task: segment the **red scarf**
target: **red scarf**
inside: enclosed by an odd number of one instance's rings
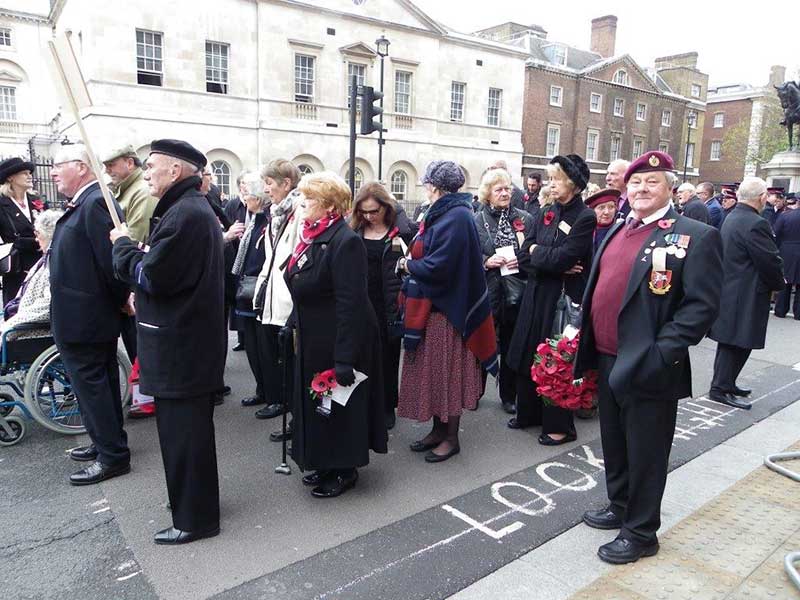
[[[313,223],[309,223],[307,220],[303,222],[303,226],[300,235],[300,239],[291,257],[288,268],[291,269],[312,243],[315,238],[316,238],[341,219],[341,215],[338,214],[328,213],[325,217]]]

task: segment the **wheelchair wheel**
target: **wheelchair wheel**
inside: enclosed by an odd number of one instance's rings
[[[24,420],[17,416],[13,416],[4,419],[4,422],[0,421],[0,446],[10,446],[16,444],[22,440],[26,432],[26,426]]]
[[[47,428],[59,433],[76,435],[86,433],[79,407],[78,399],[75,394],[57,348],[54,344],[37,357],[29,369],[25,378],[24,400],[34,419]],[[119,370],[121,399],[123,406],[129,401],[130,389],[128,382],[131,366],[124,352],[118,350],[117,355]]]
[[[8,404],[4,406],[0,406],[0,417],[5,417],[9,415],[14,409],[14,405]],[[14,402],[14,396],[8,393],[0,392],[0,403],[9,403]]]

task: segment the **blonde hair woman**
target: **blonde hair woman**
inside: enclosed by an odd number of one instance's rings
[[[298,188],[303,197],[304,218],[298,242],[288,262],[284,276],[294,303],[297,350],[293,414],[292,457],[302,470],[313,470],[302,479],[304,484],[313,486],[312,495],[321,498],[336,497],[354,486],[358,478],[357,468],[369,463],[369,449],[382,453],[388,452],[380,360],[378,322],[367,293],[367,255],[362,239],[344,222],[351,203],[350,189],[342,178],[330,171],[303,176]],[[367,375],[367,379],[356,386],[345,407],[326,399],[324,388],[330,386],[350,386],[356,382],[356,372]]]

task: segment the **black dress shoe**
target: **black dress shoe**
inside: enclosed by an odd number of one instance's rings
[[[593,528],[605,530],[618,529],[622,527],[622,519],[614,513],[609,506],[602,509],[586,511],[583,516],[584,523]]]
[[[714,391],[710,391],[708,394],[708,398],[713,401],[727,405],[739,409],[750,410],[752,406],[748,403],[739,399],[731,393],[725,393]]]
[[[576,433],[568,433],[564,438],[560,439],[554,439],[548,434],[542,433],[538,438],[539,444],[547,446],[556,446],[576,441],[577,437]]]
[[[507,427],[511,429],[516,429],[514,430],[523,429],[529,427],[529,425],[523,425],[517,417],[512,417],[507,423]]]
[[[624,564],[634,562],[643,557],[654,556],[659,550],[659,546],[658,542],[646,545],[623,538],[619,537],[611,542],[604,545],[599,548],[597,554],[604,561],[613,564]]]
[[[232,392],[232,390],[230,386],[228,385],[224,385],[222,392],[223,396],[226,396],[231,394]]]
[[[130,463],[122,465],[114,466],[106,465],[96,460],[85,468],[78,471],[70,476],[69,480],[71,484],[77,486],[94,484],[121,475],[126,474],[130,472]]]
[[[390,412],[385,413],[385,420],[386,430],[390,430],[394,428],[396,424],[396,416],[394,410]]]
[[[749,389],[739,388],[738,386],[734,386],[734,389],[732,393],[734,396],[743,397],[748,397],[751,395],[752,391],[753,390]]]
[[[290,423],[287,427],[285,432],[281,429],[274,432],[270,433],[269,440],[273,442],[281,442],[285,439],[286,440],[290,440],[292,436],[292,424]]]
[[[237,352],[245,350],[245,349],[244,345],[240,342],[241,343],[237,343],[232,349],[232,351]]]
[[[431,451],[426,454],[424,458],[426,462],[431,463],[437,463],[445,461],[456,455],[460,452],[460,446],[456,446],[451,448],[452,449],[445,454],[441,455],[435,453]]]
[[[439,445],[442,441],[428,442],[427,443],[422,440],[419,440],[414,442],[409,445],[410,450],[414,452],[422,452],[430,450],[434,448]]]
[[[224,395],[219,393],[217,393],[214,397],[213,403],[216,406],[222,405],[224,402]]]
[[[255,417],[259,419],[268,419],[276,417],[282,415],[284,411],[284,405],[280,404],[270,404],[256,411]]]
[[[331,498],[339,496],[355,486],[358,479],[358,474],[356,468],[349,471],[339,471],[329,472],[329,476],[322,480],[320,485],[311,490],[312,496],[319,498]]]
[[[99,453],[93,444],[88,446],[80,447],[71,450],[69,454],[70,458],[73,460],[81,462],[88,461],[95,461]]]
[[[301,478],[303,485],[310,486],[318,486],[322,482],[323,482],[330,472],[329,470],[317,470]]]
[[[247,407],[253,406],[266,403],[266,399],[256,396],[251,396],[253,397],[248,397],[241,400],[241,405]]]
[[[516,408],[515,403],[511,402],[502,402],[502,407],[505,412],[509,414],[515,414],[516,412]]]
[[[156,544],[169,545],[177,545],[189,543],[201,539],[213,537],[220,533],[220,529],[218,526],[209,530],[200,532],[192,532],[184,531],[171,527],[157,532],[154,536],[154,541]]]

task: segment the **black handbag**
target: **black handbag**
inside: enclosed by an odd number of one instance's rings
[[[563,287],[557,303],[553,324],[551,337],[562,335],[567,327],[571,326],[576,329],[580,329],[582,317],[582,312],[581,305],[572,301],[570,297],[566,292]]]
[[[0,276],[10,274],[21,272],[21,266],[18,255],[17,249],[12,247],[7,255],[0,259]],[[2,211],[14,233],[14,239],[18,238],[18,233],[11,217],[3,209]]]
[[[241,276],[237,282],[236,295],[236,309],[244,311],[254,313],[253,302],[255,293],[255,289],[258,276]]]
[[[509,275],[501,277],[501,281],[503,292],[503,299],[505,307],[511,307],[519,305],[521,303],[527,282],[523,279],[514,275]]]

